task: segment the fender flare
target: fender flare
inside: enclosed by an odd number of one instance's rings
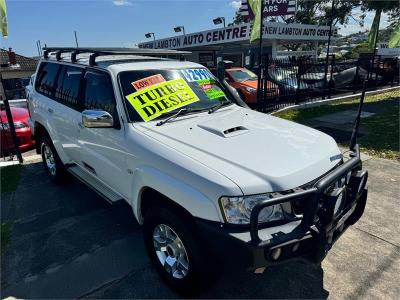
[[[132,196],[131,205],[135,216],[140,225],[143,223],[143,217],[141,214],[141,209],[142,193],[145,188],[151,188],[170,199],[190,213],[193,216],[208,220],[220,222],[222,217],[216,203],[210,199],[205,195],[193,187],[180,180],[149,166],[141,166],[136,168],[133,175]]]
[[[66,161],[66,156],[59,142],[58,135],[56,131],[52,130],[50,125],[47,119],[40,120],[42,119],[40,118],[37,120],[33,120],[33,122],[35,138],[36,140],[37,124],[38,124],[43,127],[49,136],[56,150],[58,155],[63,163]]]

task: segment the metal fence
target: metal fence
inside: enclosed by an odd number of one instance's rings
[[[286,106],[306,102],[310,102],[335,96],[356,93],[362,90],[362,83],[368,79],[368,90],[373,90],[379,87],[399,85],[399,62],[398,58],[384,58],[377,55],[363,56],[356,60],[338,61],[333,54],[328,57],[328,63],[309,58],[296,58],[274,59],[268,56],[264,56],[261,68],[261,78],[259,91],[266,91],[260,94],[256,108],[259,110],[268,112],[282,108]],[[268,87],[277,85],[279,90],[279,94],[268,93]]]

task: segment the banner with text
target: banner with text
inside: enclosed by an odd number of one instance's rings
[[[251,24],[241,24],[243,25],[231,26],[224,28],[200,32],[193,33],[157,40],[153,42],[146,42],[138,44],[139,48],[175,49],[186,48],[209,45],[228,43],[243,41],[249,41],[251,30]],[[291,41],[297,41],[301,40],[308,41],[327,41],[329,36],[329,26],[323,26],[300,24],[295,23],[289,24],[274,22],[265,22],[263,28],[263,38]]]
[[[263,15],[264,17],[273,16],[277,16],[294,15],[296,11],[296,0],[264,0],[264,6]],[[244,18],[248,18],[253,20],[255,15],[250,6],[247,0],[242,0],[241,5],[239,12]]]

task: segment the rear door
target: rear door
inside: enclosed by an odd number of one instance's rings
[[[114,120],[114,128],[80,128],[79,141],[81,149],[81,163],[89,172],[115,191],[127,198],[129,194],[128,188],[130,176],[127,176],[126,155],[127,152],[125,138],[125,132],[121,125],[110,75],[104,71],[88,68],[84,76],[82,93],[83,97],[83,105],[85,109],[106,111],[112,115]]]
[[[53,106],[52,119],[58,134],[59,141],[65,154],[68,158],[68,162],[80,163],[80,146],[78,142],[79,123],[81,122],[81,115],[82,107],[79,100],[81,87],[80,85],[84,72],[84,68],[70,65],[61,65],[56,84],[55,86],[54,97],[55,102]]]
[[[80,87],[79,83],[83,72],[82,69],[55,62],[45,62],[41,63],[36,76],[35,85],[35,90],[29,102],[30,111],[34,113],[34,120],[44,125],[48,131],[56,149],[63,162],[67,163],[75,161],[79,156],[76,150],[78,133],[77,135],[78,126],[77,119],[80,114],[77,108],[77,100]]]

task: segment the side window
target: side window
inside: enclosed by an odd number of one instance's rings
[[[85,75],[84,94],[84,109],[92,109],[103,110],[109,112],[114,118],[116,115],[116,103],[112,86],[111,80],[108,74],[101,72],[92,71],[88,70]]]
[[[49,63],[42,63],[38,71],[36,80],[35,85],[36,90],[40,93],[46,96],[51,97],[53,96],[54,87],[57,74],[59,68],[59,64]]]
[[[55,100],[70,107],[74,109],[79,110],[79,101],[78,96],[79,94],[80,84],[83,72],[83,69],[78,67],[63,65],[60,71],[55,89]]]

